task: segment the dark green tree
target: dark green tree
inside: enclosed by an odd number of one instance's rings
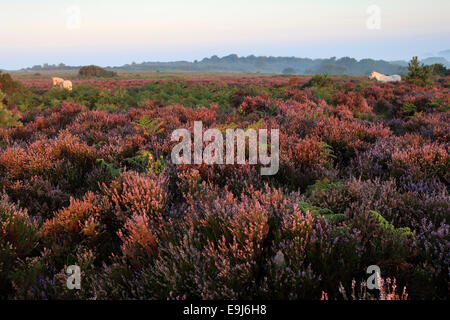
[[[446,76],[450,75],[450,70],[446,68],[443,64],[434,64],[433,67],[433,74],[439,76]]]
[[[426,85],[429,84],[434,69],[433,66],[426,66],[422,63],[420,63],[417,56],[413,57],[408,66],[408,71],[409,71],[407,76],[406,79],[409,83],[413,83],[422,85]]]
[[[84,77],[113,77],[117,76],[117,73],[113,71],[109,71],[97,66],[91,65],[89,66],[85,66],[80,68],[79,72],[79,76]]]

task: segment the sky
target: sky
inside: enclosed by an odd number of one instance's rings
[[[154,61],[198,60],[215,55],[222,56],[234,53],[240,56],[254,55],[323,58],[349,56],[359,59],[366,58],[393,60],[408,60],[414,55],[421,57],[436,55],[441,51],[450,49],[450,0],[444,0],[281,0],[63,0],[0,0],[0,68],[11,70],[45,63],[56,64],[115,66],[133,62]]]

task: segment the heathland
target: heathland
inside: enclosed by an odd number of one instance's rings
[[[59,74],[73,82],[73,91],[52,87],[51,74],[0,74],[0,298],[147,299],[199,298],[204,299],[350,299],[354,298],[409,299],[448,299],[450,256],[449,198],[450,78],[435,76],[430,79],[395,83],[378,83],[365,77],[290,76],[209,74],[121,73],[115,78],[82,78],[70,73]],[[204,164],[178,165],[171,163],[171,132],[182,127],[192,131],[194,121],[202,121],[204,129],[280,129],[280,160],[278,174],[262,177],[258,165],[208,165]],[[367,268],[372,265],[380,267],[382,280],[381,291],[366,289]],[[66,285],[66,268],[75,264],[81,268],[81,289],[70,290]]]

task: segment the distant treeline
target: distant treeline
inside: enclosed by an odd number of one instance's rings
[[[55,64],[51,64],[45,63],[42,65],[34,65],[34,66],[30,68],[25,68],[21,70],[40,72],[38,71],[77,71],[82,67],[80,66],[70,66],[63,64],[65,63]]]
[[[406,72],[406,67],[381,60],[363,59],[359,61],[353,58],[346,57],[338,59],[334,57],[327,59],[318,59],[287,57],[272,57],[258,56],[238,57],[235,53],[221,58],[214,56],[198,61],[190,62],[186,61],[166,62],[148,62],[128,64],[123,66],[114,68],[118,70],[151,71],[171,72],[178,71],[201,72],[231,72],[293,74],[315,74],[320,73],[334,75],[368,75],[374,70],[380,72],[389,74]]]
[[[154,62],[132,63],[117,67],[105,67],[106,70],[112,71],[167,72],[219,72],[242,73],[264,73],[287,74],[318,74],[341,75],[369,75],[373,70],[386,74],[407,74],[407,61],[398,61],[392,62],[383,60],[365,59],[358,60],[349,57],[345,57],[338,59],[334,57],[326,59],[318,59],[287,57],[276,57],[254,56],[240,57],[235,54],[231,54],[220,58],[215,55],[210,58],[205,58],[200,61],[195,60],[194,62],[185,61],[163,62]],[[63,64],[55,65],[45,64],[41,66],[34,66],[25,70],[38,72],[39,71],[58,71],[71,70],[76,71],[80,70],[81,66],[75,67],[67,66]],[[444,66],[449,66],[448,61],[443,58],[429,58],[422,61],[426,64],[440,63]]]

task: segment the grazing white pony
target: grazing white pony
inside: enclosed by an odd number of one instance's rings
[[[401,76],[399,75],[392,75],[390,76],[379,73],[375,71],[373,71],[369,78],[371,79],[375,79],[374,78],[378,81],[383,82],[397,82],[401,81]]]
[[[59,84],[60,88],[67,89],[68,91],[72,91],[72,82],[69,80],[65,80]]]
[[[60,85],[64,80],[64,79],[57,77],[52,77],[53,87],[59,87]]]

